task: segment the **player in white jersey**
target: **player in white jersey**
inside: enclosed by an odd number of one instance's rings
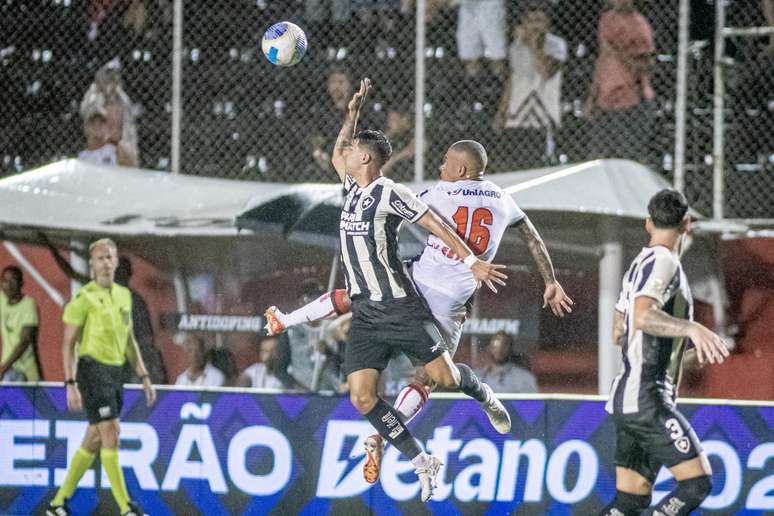
[[[562,317],[565,311],[569,313],[573,303],[556,280],[549,254],[539,234],[528,218],[507,193],[494,183],[483,178],[488,159],[485,149],[476,141],[465,140],[454,143],[448,150],[440,169],[440,181],[433,187],[419,194],[419,198],[451,225],[479,259],[490,262],[494,257],[507,227],[516,227],[528,246],[545,282],[544,306],[550,306],[555,315]],[[428,306],[443,336],[447,351],[453,356],[458,346],[467,309],[466,305],[478,286],[469,269],[440,239],[431,234],[423,252],[411,268],[411,277]],[[265,312],[269,334],[279,333],[288,327],[349,312],[349,302],[344,291],[338,290],[327,294],[291,313],[285,314],[272,306]],[[421,410],[431,389],[429,379],[422,369],[418,368],[414,380],[398,394],[395,408],[407,423]],[[376,433],[365,441],[368,457],[364,467],[364,476],[370,484],[378,479],[383,443]]]
[[[646,228],[651,237],[649,245],[636,257],[623,279],[623,286],[615,315],[614,340],[622,346],[623,368],[613,383],[606,409],[612,416],[616,429],[616,497],[600,514],[604,516],[637,516],[650,505],[653,485],[661,465],[668,467],[677,481],[677,487],[646,514],[677,516],[689,515],[711,491],[711,467],[689,422],[676,410],[675,401],[682,361],[689,339],[695,346],[699,362],[720,363],[729,354],[720,337],[692,319],[692,299],[689,286],[679,260],[681,242],[689,224],[687,201],[675,190],[662,190],[649,201]]]

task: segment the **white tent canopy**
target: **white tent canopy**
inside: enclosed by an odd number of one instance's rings
[[[37,241],[37,231],[44,231],[59,241],[90,236],[112,236],[120,239],[123,247],[140,253],[160,265],[206,267],[214,260],[227,261],[225,266],[244,267],[244,263],[260,263],[254,267],[272,268],[277,263],[290,263],[296,254],[287,252],[293,245],[275,238],[268,246],[264,236],[259,241],[244,232],[239,239],[235,218],[246,210],[296,190],[341,191],[339,184],[296,185],[203,178],[136,169],[99,166],[75,160],[66,160],[0,180],[0,238]],[[645,240],[641,223],[647,215],[647,201],[657,190],[670,186],[663,178],[641,165],[627,160],[599,160],[584,163],[520,172],[489,175],[489,179],[498,184],[529,214],[548,241],[556,240],[596,249],[601,257],[599,262],[600,282],[599,320],[600,391],[606,390],[616,366],[611,332],[613,308],[620,284],[625,249],[639,247]],[[429,181],[410,185],[419,192],[435,183]]]

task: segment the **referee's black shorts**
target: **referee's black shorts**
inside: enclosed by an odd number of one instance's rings
[[[423,365],[442,355],[445,349],[443,338],[424,300],[418,297],[406,297],[384,301],[374,301],[367,299],[354,299],[351,308],[353,316],[349,339],[344,352],[343,373],[347,375],[360,369],[374,369],[381,371],[387,366],[390,356],[400,350],[416,365]]]
[[[81,395],[84,409],[90,424],[95,424],[101,421],[108,421],[119,417],[123,404],[123,367],[104,364],[90,357],[81,357],[78,362],[76,378]]]
[[[636,471],[653,484],[661,466],[670,468],[699,456],[702,451],[701,443],[690,424],[672,405],[659,403],[654,406],[642,409],[634,414],[613,415],[616,432],[616,444],[615,465]]]

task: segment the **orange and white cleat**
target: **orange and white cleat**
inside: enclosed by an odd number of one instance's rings
[[[370,484],[376,483],[379,479],[380,473],[381,462],[384,450],[384,439],[378,434],[373,434],[366,439],[364,445],[367,455],[367,459],[363,468],[363,475],[365,480]]]
[[[275,306],[271,306],[263,313],[267,321],[265,327],[268,335],[271,336],[279,334],[285,331],[285,326],[280,319],[284,314]]]

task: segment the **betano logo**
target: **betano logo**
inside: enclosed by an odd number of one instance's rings
[[[177,491],[183,479],[205,481],[213,493],[226,494],[234,490],[253,496],[271,496],[288,489],[296,461],[293,448],[285,435],[274,427],[259,425],[244,427],[233,436],[225,449],[217,449],[209,426],[203,422],[190,422],[209,414],[209,410],[192,410],[188,407],[186,422],[181,409],[181,426],[167,463],[159,464],[160,439],[156,429],[148,423],[122,422],[122,444],[132,443],[119,454],[121,465],[134,474],[141,489],[152,491]],[[550,451],[541,439],[507,439],[500,446],[486,438],[464,439],[454,438],[452,426],[440,426],[424,446],[447,465],[456,454],[456,462],[467,464],[455,475],[442,466],[434,500],[443,500],[451,497],[459,501],[516,501],[516,492],[523,492],[523,503],[542,502],[547,497],[565,504],[576,503],[593,494],[600,466],[597,453],[588,442],[569,439]],[[65,441],[68,461],[79,447],[87,425],[85,421],[34,419],[0,419],[0,486],[37,486],[51,488],[63,484],[65,469],[47,465],[47,452],[55,441]],[[740,496],[745,496],[745,508],[753,510],[774,510],[774,501],[770,492],[774,475],[762,473],[774,458],[774,442],[761,443],[747,454],[745,468],[739,454],[730,444],[719,440],[707,440],[702,445],[718,469],[713,492],[702,504],[703,509],[721,510],[734,504]],[[357,496],[372,487],[362,477],[363,441],[374,430],[366,421],[329,420],[326,428],[315,495],[321,498],[344,498]],[[381,486],[387,495],[398,502],[418,497],[419,484],[414,475],[405,475],[414,468],[394,447],[389,447],[383,456]],[[248,465],[248,451],[260,447],[273,456],[271,469],[255,473]],[[669,493],[664,484],[671,476],[663,467],[656,481],[655,500]],[[94,470],[89,470],[82,480],[79,487],[93,488],[95,484]],[[103,470],[100,488],[110,488]],[[753,484],[745,493],[746,478]],[[570,466],[577,475],[568,475]]]

